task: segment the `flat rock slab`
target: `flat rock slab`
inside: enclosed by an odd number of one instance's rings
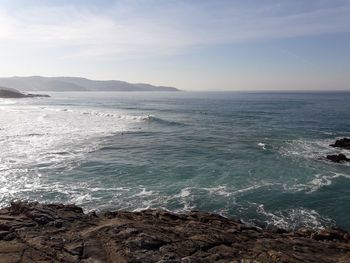
[[[84,214],[82,209],[73,205],[47,205],[36,203],[15,202],[9,207],[0,210],[0,262],[8,263],[17,262],[83,262],[87,263],[110,262],[135,262],[146,263],[151,262],[166,263],[257,262],[350,262],[350,238],[348,232],[338,229],[321,230],[317,231],[303,229],[296,232],[290,232],[279,230],[270,231],[260,229],[216,215],[198,211],[185,214],[175,214],[161,210],[147,210],[139,212],[127,212],[123,211],[111,212],[98,215],[94,213]]]

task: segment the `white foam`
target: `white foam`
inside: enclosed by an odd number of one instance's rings
[[[259,142],[257,145],[259,147],[263,149],[264,150],[266,150],[266,144],[264,143]]]
[[[263,187],[275,185],[276,184],[265,183],[261,183],[263,184],[257,184],[244,188],[237,190],[231,193],[232,194],[238,194],[247,192],[255,190],[260,188]]]
[[[28,101],[13,102],[7,101],[0,101],[0,176],[1,188],[0,197],[2,201],[0,206],[14,197],[15,193],[23,199],[28,191],[35,193],[36,189],[43,189],[50,186],[52,191],[54,186],[43,185],[44,183],[40,178],[40,172],[44,169],[58,168],[66,170],[70,170],[77,166],[86,154],[99,148],[105,137],[115,133],[128,131],[135,121],[141,121],[146,116],[130,116],[119,110],[96,108],[89,108],[69,106],[44,106],[30,105]],[[62,192],[66,186],[57,185]]]
[[[297,192],[304,191],[309,194],[314,192],[325,186],[329,186],[332,185],[333,181],[338,178],[341,177],[350,179],[350,175],[348,174],[334,172],[330,172],[326,174],[315,174],[314,178],[311,179],[311,180],[304,183],[301,183],[293,185],[288,185],[284,184],[283,186],[285,191],[290,191]]]
[[[179,197],[177,198],[185,198],[191,195],[191,188],[185,188],[181,190],[180,193],[174,196],[175,198]]]
[[[199,188],[201,189],[209,192],[209,194],[214,195],[223,196],[227,197],[233,194],[227,190],[227,186],[225,185],[220,185],[216,187],[206,188]]]
[[[318,213],[315,210],[303,208],[296,208],[279,211],[273,213],[265,210],[264,205],[257,205],[256,211],[265,217],[265,223],[269,226],[274,226],[283,229],[291,230],[295,230],[299,228],[304,227],[315,229],[321,229],[334,223],[331,219],[323,217]]]
[[[294,140],[287,142],[285,146],[281,147],[279,151],[281,155],[291,157],[294,159],[296,158],[300,158],[318,160],[325,160],[325,157],[330,154],[337,154],[341,153],[345,154],[349,152],[348,150],[338,148],[330,147],[330,144],[334,143],[334,139],[325,139],[319,140],[321,139],[309,140],[300,139],[298,140]]]
[[[153,195],[153,191],[147,191],[146,188],[142,188],[141,192],[138,193],[133,196],[138,197],[150,196]]]

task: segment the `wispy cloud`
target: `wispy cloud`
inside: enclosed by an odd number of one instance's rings
[[[235,1],[117,1],[108,8],[96,8],[81,4],[80,6],[68,4],[54,7],[47,5],[35,5],[14,11],[6,7],[0,7],[0,42],[9,45],[14,49],[42,49],[63,50],[61,54],[68,57],[73,56],[96,57],[125,56],[142,56],[165,55],[180,52],[194,46],[223,44],[262,39],[294,37],[350,31],[350,1],[329,1],[308,1],[308,4],[297,1],[267,1],[263,4],[250,5]]]

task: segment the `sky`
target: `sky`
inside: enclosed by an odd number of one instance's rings
[[[48,76],[76,76],[102,80],[115,79],[136,83],[142,82],[158,85],[174,86],[184,90],[200,91],[205,90],[221,91],[228,90],[350,90],[350,0],[344,0],[205,0],[21,0],[0,0],[0,77],[37,75]]]

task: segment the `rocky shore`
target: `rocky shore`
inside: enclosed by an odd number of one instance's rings
[[[17,202],[8,207],[0,210],[0,262],[8,263],[23,262],[84,262],[88,263],[107,262],[156,262],[160,263],[221,262],[350,262],[350,236],[348,232],[338,229],[320,230],[316,231],[304,229],[293,232],[288,232],[279,229],[265,230],[250,226],[238,221],[231,220],[217,215],[196,211],[186,214],[175,214],[160,210],[147,210],[139,212],[129,212],[121,211],[98,214],[94,213],[84,214],[82,209],[74,205],[63,205],[55,204],[47,205],[36,203]]]
[[[0,88],[0,98],[25,98],[42,97],[51,97],[48,95],[39,94],[23,93],[19,91],[18,90],[1,87]]]

